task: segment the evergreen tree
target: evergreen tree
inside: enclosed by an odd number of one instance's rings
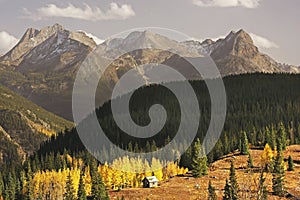
[[[102,180],[102,178],[98,171],[97,162],[95,159],[93,159],[90,167],[91,167],[92,186],[92,191],[91,191],[93,199],[96,200],[107,200],[109,199],[104,184]]]
[[[217,200],[217,197],[215,189],[212,185],[211,181],[209,179],[208,190],[208,200]]]
[[[83,179],[83,173],[80,173],[79,187],[78,190],[78,200],[86,200],[87,198],[85,189],[85,185]]]
[[[265,130],[266,140],[266,144],[269,144],[272,150],[274,150],[276,145],[275,139],[273,127],[271,132],[270,130],[267,126]]]
[[[272,182],[272,187],[274,194],[275,194],[282,197],[285,193],[284,188],[284,178],[285,174],[284,169],[284,162],[283,158],[282,151],[279,150],[277,153],[274,165],[274,167],[272,175],[273,175]]]
[[[133,152],[133,149],[131,141],[130,141],[127,146],[127,151],[132,152]]]
[[[281,148],[284,150],[286,150],[287,142],[287,138],[286,131],[285,127],[282,122],[279,124],[279,130],[278,137],[281,144]]]
[[[26,191],[27,189],[27,180],[25,171],[22,170],[20,173],[20,191]]]
[[[5,189],[5,199],[7,199],[12,200],[16,198],[16,181],[14,175],[10,172],[8,176],[8,182]]]
[[[25,191],[25,199],[28,200],[29,200],[33,199],[33,195],[34,191],[32,180],[33,174],[31,169],[31,165],[30,162],[28,162],[27,167],[27,187]]]
[[[241,155],[248,155],[249,153],[249,145],[247,135],[245,131],[243,131],[241,136],[240,145],[240,151]]]
[[[147,152],[151,152],[151,146],[148,140],[146,143],[145,151]]]
[[[248,162],[247,160],[248,166],[248,168],[253,168],[254,166],[252,157],[249,151],[248,158]]]
[[[293,160],[291,156],[289,156],[288,159],[288,171],[294,171],[294,164]]]
[[[204,150],[202,146],[199,138],[198,137],[196,141],[194,144],[192,152],[192,172],[194,177],[201,177],[207,175],[208,171],[207,164],[207,158],[204,152]]]
[[[226,183],[224,189],[224,191],[223,200],[232,200],[232,189],[230,184],[228,180],[229,179],[226,179]]]
[[[74,200],[76,199],[74,195],[74,190],[73,186],[72,179],[70,172],[69,173],[67,177],[66,188],[65,198],[63,199],[68,200]]]
[[[232,200],[237,200],[238,198],[238,194],[239,188],[236,177],[234,164],[232,160],[231,162],[230,171],[229,183],[230,182],[231,189],[232,195],[231,193]]]
[[[262,170],[260,175],[258,188],[257,199],[258,200],[267,200],[268,195],[267,191],[267,187],[265,185],[264,170]]]
[[[151,151],[153,152],[157,150],[157,148],[155,140],[153,140],[151,146]]]

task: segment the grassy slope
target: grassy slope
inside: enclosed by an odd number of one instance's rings
[[[110,191],[110,195],[111,199],[121,198],[124,194],[125,199],[138,200],[138,199],[143,200],[147,198],[154,200],[167,199],[165,200],[178,199],[194,200],[197,199],[201,200],[203,199],[207,199],[207,191],[208,181],[211,180],[216,190],[218,199],[222,199],[223,191],[226,178],[229,178],[230,161],[234,160],[238,182],[241,190],[240,195],[242,199],[250,199],[250,194],[253,195],[257,192],[254,188],[260,174],[256,172],[250,173],[247,169],[247,156],[243,156],[230,154],[213,163],[210,167],[208,176],[200,178],[184,177],[175,177],[167,181],[161,182],[159,187],[150,189],[144,188],[139,188],[125,189],[119,192],[114,191]],[[286,171],[285,178],[285,185],[288,192],[294,196],[294,198],[280,198],[277,196],[272,195],[272,177],[271,173],[265,174],[268,191],[268,199],[272,200],[287,199],[300,199],[300,190],[299,186],[300,182],[299,176],[300,170],[300,145],[294,145],[288,147],[284,154],[286,160],[290,154],[295,162],[295,171],[289,172]],[[250,150],[254,163],[255,167],[259,167],[260,165],[262,150]],[[196,183],[200,185],[200,189],[195,188]],[[252,193],[247,192],[247,190],[252,190]]]

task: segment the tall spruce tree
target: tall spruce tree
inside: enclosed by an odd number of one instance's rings
[[[280,148],[279,148],[277,152],[276,158],[275,160],[274,167],[272,175],[273,175],[272,182],[272,187],[274,194],[279,196],[282,197],[285,195],[284,186],[284,178],[285,174],[284,163],[283,154]]]
[[[67,177],[66,187],[65,198],[63,199],[68,200],[74,200],[76,199],[74,195],[74,191],[72,179],[70,172],[69,173]]]
[[[231,188],[232,196],[231,194],[232,200],[236,200],[239,199],[238,194],[239,188],[236,177],[234,163],[235,162],[231,161],[230,171],[230,175],[229,180]]]
[[[201,177],[207,175],[208,171],[207,164],[207,158],[205,154],[205,152],[202,146],[199,138],[198,137],[196,141],[194,144],[192,151],[192,173],[194,177]]]
[[[287,143],[287,139],[286,130],[284,124],[281,122],[279,125],[279,130],[277,139],[278,137],[281,144],[281,148],[284,150],[286,150]]]
[[[257,200],[267,200],[268,196],[267,188],[265,184],[265,180],[266,180],[264,176],[264,170],[262,170],[260,174],[259,183],[258,185]]]
[[[81,171],[80,176],[79,184],[78,193],[78,200],[86,200],[87,198],[86,192],[85,189],[85,185],[83,179],[83,174]]]
[[[16,180],[14,174],[14,173],[9,172],[8,178],[8,182],[5,188],[5,199],[7,199],[12,200],[16,198]]]
[[[240,151],[241,155],[248,155],[249,153],[249,145],[247,136],[246,131],[243,131],[241,135],[240,146]]]
[[[93,159],[90,167],[91,171],[92,185],[92,191],[91,191],[93,199],[96,200],[108,200],[109,198],[105,188],[105,186],[102,180],[102,178],[98,171],[97,161],[94,159]]]
[[[275,132],[273,126],[270,131],[269,127],[266,127],[265,132],[266,141],[265,142],[271,146],[269,147],[273,148],[271,149],[274,150],[276,146],[275,136]]]
[[[215,189],[212,185],[211,181],[209,179],[208,190],[208,200],[217,200],[217,197]]]
[[[27,169],[27,184],[25,192],[25,198],[26,200],[30,200],[33,199],[34,190],[32,181],[33,175],[31,168],[30,160],[29,162],[28,160]]]

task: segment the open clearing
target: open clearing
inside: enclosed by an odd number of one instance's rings
[[[210,180],[215,188],[219,199],[222,199],[225,181],[229,176],[230,161],[234,160],[238,182],[240,187],[241,192],[240,193],[241,199],[254,199],[256,184],[258,182],[259,172],[251,171],[247,170],[247,163],[248,157],[235,154],[230,154],[211,164],[209,170],[209,175],[201,178],[195,178],[187,176],[183,177],[175,177],[168,180],[159,182],[160,186],[156,188],[128,188],[118,192],[116,191],[109,191],[110,198],[114,200],[124,196],[126,200],[143,200],[147,199],[154,200],[160,200],[165,199],[169,200],[173,199],[186,200],[200,200],[207,199],[207,193],[208,181]],[[286,171],[285,178],[285,186],[287,191],[294,196],[289,198],[290,199],[300,199],[300,145],[294,145],[288,147],[284,154],[286,160],[290,154],[295,162],[295,171],[290,172]],[[272,200],[281,199],[288,199],[288,198],[281,198],[272,195],[272,175],[269,173],[265,173],[266,183],[269,192],[268,199]],[[255,167],[259,167],[261,159],[262,150],[254,150],[250,150],[254,163]],[[199,189],[195,188],[197,183],[200,187]]]

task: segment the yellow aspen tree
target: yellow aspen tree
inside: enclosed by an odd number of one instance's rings
[[[148,176],[152,176],[152,168],[151,168],[149,163],[146,159],[144,162],[144,168],[145,176],[147,177]],[[154,157],[152,160],[155,159]]]
[[[262,167],[266,168],[267,171],[270,171],[271,170],[274,156],[273,152],[269,144],[266,144],[263,152],[261,156],[261,161]]]
[[[161,163],[158,159],[154,158],[152,158],[151,168],[154,175],[159,181],[163,180],[163,168]]]
[[[90,166],[88,166],[85,168],[83,180],[85,187],[86,195],[89,196],[91,195],[92,183],[92,181],[90,173]]]
[[[79,186],[80,176],[80,170],[77,168],[73,169],[70,172],[71,177],[72,179],[72,183],[74,191],[74,196],[77,197],[78,190]]]

